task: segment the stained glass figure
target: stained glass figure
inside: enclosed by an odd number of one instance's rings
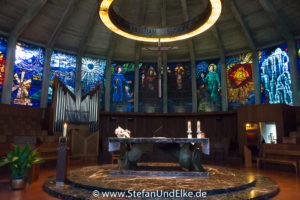
[[[133,104],[134,98],[133,100],[134,90],[134,71],[135,65],[132,63],[127,63],[117,62],[112,64],[111,69],[112,70],[111,95],[112,102],[111,103],[111,111],[126,112],[132,112],[134,107],[133,108]]]
[[[139,91],[139,112],[148,112],[146,113],[162,112],[162,98],[159,98],[158,89],[158,87],[162,87],[162,80],[159,80],[157,65],[156,63],[143,63],[140,68],[139,71],[140,80]]]
[[[171,63],[169,64],[168,65],[168,112],[191,112],[192,110],[192,101],[191,80],[191,67],[190,63]]]
[[[221,89],[220,68],[220,62],[217,60],[208,60],[206,61],[201,61],[197,62],[196,67],[197,88],[198,110],[199,111],[211,112],[212,111],[220,111],[221,109]]]

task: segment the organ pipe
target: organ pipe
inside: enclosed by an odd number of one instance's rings
[[[56,76],[53,84],[53,98],[52,107],[54,110],[54,124],[53,126],[54,132],[62,132],[63,128],[63,124],[66,120],[70,123],[80,123],[89,124],[89,131],[94,132],[98,130],[98,120],[100,97],[100,88],[99,86],[81,98],[81,93],[79,98],[77,95],[77,102],[78,104],[78,99],[81,100],[80,106],[77,104],[76,106],[76,97]]]

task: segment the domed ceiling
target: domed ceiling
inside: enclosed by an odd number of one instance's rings
[[[83,49],[83,55],[105,58],[110,54],[113,60],[128,61],[135,61],[135,57],[136,51],[144,47],[153,46],[158,45],[154,43],[144,43],[124,38],[110,31],[102,22],[99,17],[99,1],[95,0],[48,0],[42,7],[26,28],[22,31],[19,40],[46,47],[49,43],[53,44],[55,49],[77,54],[79,49]],[[250,50],[250,44],[244,31],[243,26],[247,28],[257,48],[261,48],[284,42],[283,35],[276,21],[272,18],[270,13],[264,9],[262,2],[267,0],[223,0],[223,7],[221,15],[215,26],[207,31],[191,39],[194,49],[195,56],[197,60],[201,59],[219,57],[220,52],[218,42],[220,40],[227,56],[236,53]],[[184,16],[187,12],[189,19],[201,12],[207,3],[207,0],[116,0],[114,4],[114,9],[124,18],[131,22],[142,25],[159,27],[180,24],[184,22]],[[2,0],[0,8],[0,34],[8,36],[29,9],[35,4],[36,0]],[[300,36],[300,1],[296,0],[271,0],[272,3],[289,30],[294,37]],[[187,40],[163,44],[164,45],[178,48],[167,51],[168,61],[184,61],[189,60],[190,56],[189,52],[190,50]],[[150,61],[156,61],[157,57],[157,52],[141,50],[141,61],[145,62]],[[186,13],[181,5],[186,2],[187,8]],[[214,34],[217,29],[219,34]]]

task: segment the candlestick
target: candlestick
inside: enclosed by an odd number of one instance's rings
[[[66,137],[67,135],[67,123],[64,123],[63,132],[63,137]]]
[[[191,121],[188,121],[188,130],[190,133],[191,129]]]
[[[197,132],[201,132],[201,126],[200,128],[201,124],[200,126],[200,121],[198,119],[197,124]]]
[[[197,139],[201,139],[202,138],[200,130],[198,133],[197,131]]]

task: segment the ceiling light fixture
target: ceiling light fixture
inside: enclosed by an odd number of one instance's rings
[[[114,0],[102,0],[102,3],[100,5],[99,15],[104,25],[112,31],[124,37],[135,40],[139,41],[148,42],[158,42],[160,38],[160,42],[172,42],[187,39],[193,37],[202,33],[207,30],[214,25],[220,16],[222,8],[222,0],[209,0],[207,7],[204,12],[200,14],[191,20],[177,26],[161,28],[146,27],[142,26],[137,26],[129,22],[123,18],[115,12],[112,6]]]

